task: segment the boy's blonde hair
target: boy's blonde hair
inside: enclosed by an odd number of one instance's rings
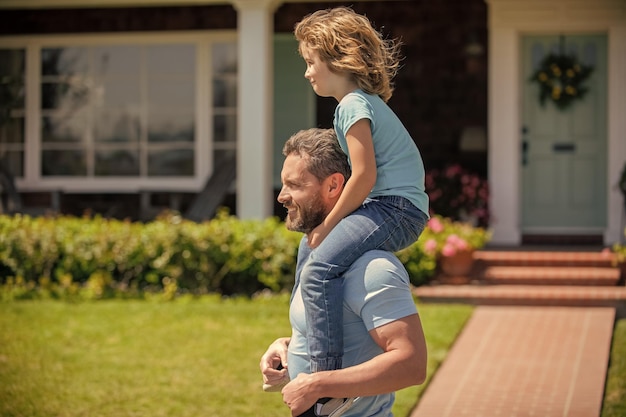
[[[330,70],[336,73],[347,73],[352,74],[359,88],[368,93],[380,96],[386,102],[391,98],[393,91],[393,85],[392,81],[398,71],[400,59],[400,43],[395,40],[388,40],[383,38],[381,33],[374,28],[368,18],[358,14],[348,7],[336,7],[336,8],[320,10],[306,16],[296,24],[294,32],[296,38],[299,42],[299,51],[301,55],[304,49],[318,52],[321,60],[327,64]]]

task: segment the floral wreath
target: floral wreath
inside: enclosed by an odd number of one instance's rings
[[[564,109],[570,106],[572,102],[578,99],[582,99],[589,89],[582,85],[588,78],[593,71],[592,67],[581,64],[574,55],[553,54],[551,53],[542,60],[539,67],[533,74],[530,79],[531,82],[535,82],[539,85],[540,91],[539,97],[542,107],[548,99],[555,103],[558,108]]]

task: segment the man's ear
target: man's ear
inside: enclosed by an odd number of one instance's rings
[[[329,198],[337,198],[342,192],[345,185],[345,179],[343,175],[339,173],[335,173],[330,175],[327,179],[327,184],[328,188],[327,189]]]

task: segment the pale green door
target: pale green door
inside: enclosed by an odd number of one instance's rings
[[[292,34],[279,34],[274,37],[274,115],[273,122],[274,126],[273,151],[273,182],[276,189],[281,188],[280,174],[284,158],[282,154],[282,148],[286,140],[298,130],[310,128],[315,125],[315,115],[316,109],[314,93],[310,84],[303,76],[307,66],[298,52],[298,44]]]
[[[606,85],[607,45],[606,35],[580,35],[556,36],[525,36],[522,42],[522,88],[523,104],[521,134],[522,146],[521,164],[522,176],[522,232],[527,233],[580,233],[596,231],[604,227],[606,223],[607,100]],[[560,109],[548,99],[543,107],[539,100],[539,86],[527,81],[544,57],[550,52],[574,54],[582,64],[592,66],[592,73],[584,84],[588,89],[586,95],[566,109]]]

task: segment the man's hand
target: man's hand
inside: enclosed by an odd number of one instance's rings
[[[293,380],[283,388],[282,393],[284,403],[290,408],[292,416],[299,416],[312,407],[319,398],[315,393],[315,378],[314,374],[309,374],[301,373]]]
[[[263,377],[263,381],[265,384],[274,385],[283,379],[287,374],[287,351],[290,338],[286,337],[275,340],[268,348],[261,358],[260,363],[260,367]]]

